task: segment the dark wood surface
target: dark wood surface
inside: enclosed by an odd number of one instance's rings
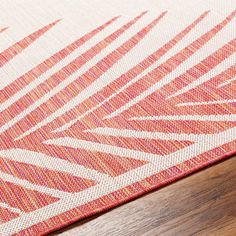
[[[219,163],[167,186],[153,192],[133,201],[102,214],[83,220],[64,229],[53,233],[52,235],[101,236],[154,236],[158,235],[169,236],[188,236],[192,235],[221,236],[236,236],[236,156]]]

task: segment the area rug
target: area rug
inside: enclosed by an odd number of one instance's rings
[[[0,4],[0,193],[0,235],[44,235],[81,219],[106,210],[167,184],[215,162],[234,155],[236,148],[236,1],[208,0],[85,0],[22,0],[18,1],[2,0]]]

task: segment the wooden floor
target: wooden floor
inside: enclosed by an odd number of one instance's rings
[[[60,231],[56,232],[50,235],[54,235],[99,236],[153,236],[157,235],[170,236],[188,236],[192,235],[221,236],[236,236],[236,156],[232,158],[196,173],[177,182],[151,193],[124,205],[104,213],[79,222]]]

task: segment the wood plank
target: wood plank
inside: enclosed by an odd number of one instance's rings
[[[236,156],[213,166],[153,192],[133,201],[102,214],[97,215],[81,221],[59,231],[52,233],[51,236],[60,235],[107,236],[116,236],[120,235],[125,236],[149,236],[162,235],[166,236],[213,235],[215,236],[220,235],[232,236],[236,235]]]

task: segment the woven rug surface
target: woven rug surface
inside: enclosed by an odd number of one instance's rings
[[[0,0],[0,31],[0,235],[44,235],[81,219],[111,208],[178,179],[199,169],[230,156],[236,152],[236,1],[210,0],[77,0],[21,0],[17,1]]]

